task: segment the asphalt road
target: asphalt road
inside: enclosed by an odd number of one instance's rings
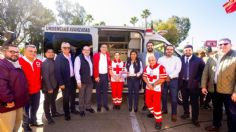
[[[127,102],[127,95],[124,93],[123,98],[124,100],[120,110],[112,110],[111,98],[109,94],[109,103],[110,111],[106,112],[103,108],[101,113],[86,113],[86,117],[81,117],[78,115],[71,115],[71,121],[65,121],[63,117],[58,117],[54,119],[56,123],[52,125],[48,125],[45,119],[42,107],[43,95],[41,97],[41,102],[37,117],[39,122],[43,122],[45,126],[38,128],[33,128],[33,132],[150,132],[157,131],[154,127],[154,118],[151,119],[146,117],[149,111],[142,111],[141,109],[143,105],[143,95],[140,95],[139,106],[139,111],[136,113],[128,111]],[[199,119],[201,127],[196,127],[191,124],[191,119],[186,120],[182,120],[180,117],[181,114],[183,114],[183,109],[181,105],[178,105],[178,118],[177,122],[171,122],[170,107],[170,102],[168,105],[169,113],[163,116],[163,125],[160,131],[177,132],[205,132],[204,128],[209,125],[211,125],[212,117],[212,109],[205,110],[201,109]],[[61,94],[58,94],[57,107],[59,112],[63,113],[62,107],[62,103]],[[221,127],[221,132],[227,131],[227,128],[224,114],[224,119],[222,129]],[[92,107],[96,110],[95,94],[94,93],[92,101],[93,106]]]

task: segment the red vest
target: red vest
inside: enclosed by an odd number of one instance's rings
[[[34,94],[39,92],[41,88],[41,66],[42,62],[38,59],[36,59],[33,63],[33,69],[30,63],[26,61],[22,56],[20,59],[19,57],[19,62],[26,76],[28,85],[29,93],[30,94]]]
[[[145,68],[144,70],[143,77],[147,77],[147,79],[148,83],[153,84],[160,79],[166,79],[167,75],[166,72],[165,67],[157,63],[152,67],[150,65]],[[161,92],[161,85],[157,85],[154,87],[154,91],[159,92]],[[147,86],[146,89],[149,89]]]
[[[124,82],[124,74],[128,74],[125,72],[126,67],[125,69],[125,63],[124,62],[119,60],[120,61],[113,60],[112,62],[111,60],[111,65],[109,66],[109,70],[111,70],[114,75],[117,76],[122,76],[122,80],[121,78],[120,82]],[[111,78],[111,82],[116,82],[116,81],[112,76]]]

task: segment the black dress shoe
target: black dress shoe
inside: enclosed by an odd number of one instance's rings
[[[154,116],[154,115],[150,113],[150,114],[147,115],[148,118],[153,118]]]
[[[162,127],[162,123],[161,122],[159,123],[155,123],[155,129],[160,130]]]
[[[31,122],[30,126],[35,127],[42,127],[43,126],[42,122],[41,124],[36,122],[32,123]]]
[[[79,105],[79,101],[75,101],[75,105]]]
[[[90,108],[91,109],[86,109],[86,111],[89,111],[91,113],[95,113],[94,109]]]
[[[145,104],[142,109],[144,111],[148,110],[147,109],[147,106]]]
[[[32,130],[29,125],[25,126],[22,126],[22,127],[24,131],[25,132],[32,132]]]
[[[58,112],[56,112],[52,114],[52,117],[59,117],[65,115]]]
[[[135,114],[137,111],[138,113],[138,109],[134,109]]]
[[[49,119],[47,120],[49,125],[53,125],[55,123],[53,119]]]
[[[79,116],[84,117],[85,116],[85,112],[83,111],[82,111],[78,113],[81,115]]]
[[[71,111],[72,114],[78,115],[79,113],[79,111],[75,110]]]
[[[72,120],[71,119],[71,117],[69,116],[65,116],[65,120],[68,121]]]
[[[162,114],[168,114],[168,112],[166,111],[162,111]]]
[[[117,109],[117,105],[113,105],[113,110]]]
[[[204,128],[206,129],[205,130],[209,132],[216,132],[220,130],[220,128],[218,127],[212,126],[208,126]]]
[[[109,107],[108,106],[104,106],[105,110],[108,111],[109,111]]]
[[[132,108],[129,108],[129,112],[133,111],[132,110]]]
[[[120,110],[121,108],[121,106],[119,104],[117,107],[117,110]]]
[[[195,127],[200,127],[200,125],[199,121],[195,121],[197,120],[193,121],[192,120],[193,125],[197,126]]]
[[[97,112],[101,112],[101,107],[98,107],[97,110]]]
[[[189,114],[183,114],[182,116],[181,114],[181,119],[186,119],[190,117]]]

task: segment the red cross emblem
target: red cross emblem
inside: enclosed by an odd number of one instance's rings
[[[151,75],[153,76],[149,75],[146,77],[148,77],[150,82],[151,82],[155,79],[157,79],[157,76],[155,75]]]
[[[112,69],[117,72],[115,73],[118,74],[119,74],[120,71],[122,71],[122,68],[118,67],[120,66],[118,65],[115,66],[117,67]]]

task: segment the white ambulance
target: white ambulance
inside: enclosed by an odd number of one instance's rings
[[[66,26],[51,25],[44,27],[44,42],[42,48],[44,50],[48,48],[53,48],[58,54],[60,51],[60,46],[61,42],[65,41],[70,43],[72,47],[71,51],[77,55],[81,53],[82,48],[84,45],[88,45],[92,47],[92,53],[98,52],[100,44],[108,44],[108,49],[111,55],[117,51],[121,53],[121,59],[125,61],[131,50],[135,50],[140,53],[146,51],[146,47],[145,44],[149,41],[156,41],[154,46],[157,50],[158,47],[163,45],[170,44],[166,39],[159,34],[148,30],[148,32],[143,28],[128,27],[110,26],[96,26],[92,27],[86,26],[74,26],[70,25]]]
[[[76,55],[80,55],[83,45],[88,45],[92,47],[92,51],[91,55],[99,51],[100,44],[108,44],[108,49],[110,53],[112,58],[114,53],[117,52],[121,53],[121,60],[125,61],[129,55],[131,50],[135,50],[140,53],[146,51],[146,46],[145,46],[148,41],[154,41],[154,47],[156,50],[164,48],[158,48],[165,45],[171,45],[171,43],[166,40],[163,36],[158,33],[154,32],[151,30],[147,30],[143,28],[130,27],[108,26],[92,26],[94,27],[86,26],[79,26],[65,25],[61,26],[55,25],[49,25],[44,28],[44,42],[42,48],[44,50],[48,48],[52,48],[58,53],[60,52],[60,48],[61,42],[65,41],[71,43],[71,51]],[[124,88],[124,92],[127,92],[127,88]],[[179,56],[180,52],[176,51]],[[141,93],[144,91],[142,90],[139,92]],[[158,51],[162,53],[164,51]],[[181,94],[178,95],[181,96]]]

